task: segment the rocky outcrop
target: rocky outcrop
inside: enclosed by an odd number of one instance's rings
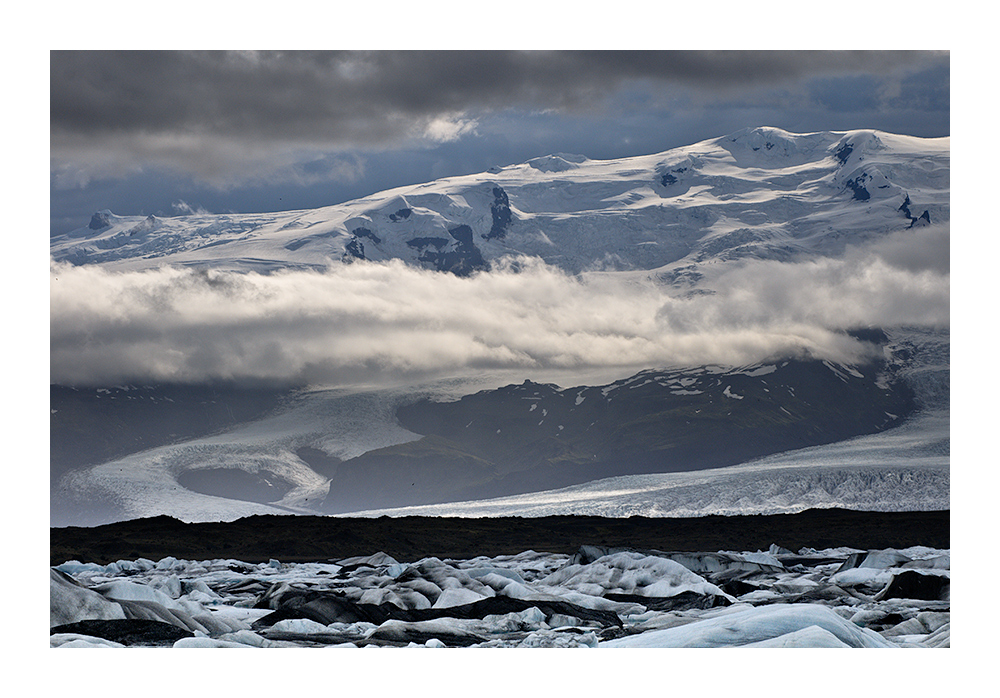
[[[920,225],[930,224],[931,221],[929,212],[926,208],[919,217],[913,216],[910,209],[911,201],[909,196],[907,193],[905,200],[897,210],[898,211],[903,213],[910,222],[909,228],[913,228],[915,225],[922,224]]]
[[[504,238],[511,222],[512,216],[509,199],[507,194],[500,186],[495,186],[492,191],[494,199],[491,205],[491,211],[492,223],[490,231],[483,237],[486,239],[500,239]]]
[[[98,212],[94,213],[88,226],[90,230],[98,231],[110,226],[111,220],[113,215],[110,210],[103,210]]]
[[[473,232],[470,226],[463,224],[448,230],[454,242],[438,237],[430,237],[412,238],[406,244],[422,251],[417,260],[439,271],[449,272],[459,276],[468,276],[477,271],[489,268],[480,249],[473,243]]]
[[[868,201],[872,196],[864,184],[872,179],[868,175],[864,173],[846,182],[846,187],[850,189],[853,193],[852,200],[861,201]]]

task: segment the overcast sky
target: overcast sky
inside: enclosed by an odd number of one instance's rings
[[[948,52],[880,51],[583,51],[171,52],[55,51],[50,54],[50,170],[51,234],[59,234],[87,224],[93,211],[108,208],[121,215],[173,215],[192,210],[252,212],[316,207],[340,202],[392,187],[478,171],[554,152],[576,152],[597,159],[652,153],[758,125],[777,126],[794,132],[871,128],[926,137],[950,136],[950,60]]]

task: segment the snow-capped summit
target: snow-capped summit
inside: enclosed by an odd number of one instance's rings
[[[528,165],[542,172],[561,172],[578,168],[578,167],[589,159],[582,155],[561,153],[557,153],[546,156],[537,157],[527,161]]]
[[[267,271],[280,268],[319,268],[362,260],[401,259],[414,265],[463,275],[488,268],[504,256],[529,255],[574,273],[592,269],[660,270],[662,278],[691,278],[691,271],[709,262],[749,257],[780,259],[806,254],[830,254],[916,224],[948,222],[950,138],[927,139],[869,130],[796,134],[770,127],[756,127],[653,155],[604,160],[563,153],[541,156],[522,163],[385,191],[344,203],[316,209],[254,214],[195,214],[164,218],[116,215],[107,210],[96,212],[89,224],[50,241],[54,260],[138,270],[164,264]]]

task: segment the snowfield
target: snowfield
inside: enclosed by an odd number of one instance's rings
[[[164,264],[244,270],[319,269],[340,261],[401,259],[419,266],[453,268],[452,251],[476,269],[514,253],[535,257],[573,273],[589,270],[656,270],[664,276],[695,278],[716,262],[747,258],[783,260],[794,254],[833,254],[891,231],[949,221],[950,138],[926,139],[869,130],[796,134],[770,127],[757,127],[657,154],[601,161],[575,155],[551,155],[473,175],[450,177],[414,186],[401,187],[330,207],[262,214],[198,214],[164,218],[96,213],[90,224],[51,240],[53,259],[120,270],[150,269]]]
[[[769,551],[692,553],[604,549],[586,545],[574,556],[528,551],[515,555],[460,560],[429,558],[404,563],[382,553],[322,563],[246,563],[236,560],[123,560],[106,565],[70,561],[51,569],[50,646],[63,648],[148,646],[197,647],[527,647],[600,648],[729,647],[920,648],[950,646],[950,551],[916,547],[903,550],[803,549],[795,553],[773,546]]]

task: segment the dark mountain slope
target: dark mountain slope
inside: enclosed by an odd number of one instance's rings
[[[787,360],[773,365],[731,370],[710,367],[682,371],[648,370],[608,386],[567,388],[529,382],[481,392],[453,402],[421,401],[398,409],[397,418],[405,428],[425,436],[421,441],[375,450],[338,465],[323,510],[335,512],[485,498],[556,488],[616,475],[697,470],[731,465],[761,456],[881,431],[901,423],[914,409],[913,393],[904,383],[893,379],[884,360],[850,368],[816,360]]]

